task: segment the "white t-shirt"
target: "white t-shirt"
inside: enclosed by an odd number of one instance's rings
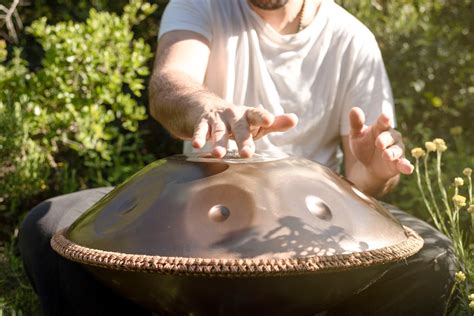
[[[337,170],[340,160],[339,147],[342,136],[350,133],[349,112],[353,106],[359,106],[365,111],[368,125],[374,122],[383,111],[393,118],[393,99],[390,85],[377,43],[372,33],[357,19],[331,0],[323,0],[318,12],[311,24],[297,34],[281,35],[252,10],[246,0],[170,0],[162,18],[159,36],[174,30],[187,30],[199,33],[210,41],[211,51],[204,84],[211,91],[224,99],[237,105],[256,106],[261,105],[274,114],[295,113],[299,118],[299,124],[293,129],[284,133],[273,133],[256,142],[256,150],[280,149],[288,153],[314,160]],[[192,147],[187,143],[184,151],[191,151]]]

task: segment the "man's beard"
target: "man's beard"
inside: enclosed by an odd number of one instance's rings
[[[274,10],[279,9],[285,6],[288,2],[288,0],[249,0],[253,5],[261,9],[266,10]]]

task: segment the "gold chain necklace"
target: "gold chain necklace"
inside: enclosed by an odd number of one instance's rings
[[[302,24],[305,8],[306,0],[303,0],[302,6],[299,13],[299,18],[297,32],[301,32],[303,29],[304,28]]]

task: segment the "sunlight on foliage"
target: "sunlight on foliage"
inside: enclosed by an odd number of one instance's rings
[[[36,71],[30,72],[25,61],[21,58],[21,50],[15,49],[13,58],[0,66],[0,106],[2,135],[0,145],[3,204],[15,199],[14,195],[24,192],[30,195],[39,190],[45,190],[50,185],[64,185],[60,181],[52,184],[49,175],[53,171],[58,174],[75,169],[74,174],[68,175],[76,185],[72,185],[71,190],[87,185],[108,185],[124,178],[143,166],[148,158],[140,152],[141,144],[140,135],[137,131],[139,122],[146,118],[146,109],[136,101],[144,88],[144,77],[150,74],[146,63],[152,55],[150,48],[142,39],[134,40],[132,27],[143,20],[156,7],[140,1],[132,1],[122,16],[91,10],[89,19],[82,23],[65,22],[50,26],[44,18],[34,22],[27,30],[38,40],[44,50],[43,66]],[[6,57],[6,50],[0,46],[0,56]]]

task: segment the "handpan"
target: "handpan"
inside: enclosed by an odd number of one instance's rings
[[[150,164],[101,199],[70,226],[54,235],[51,241],[52,248],[67,259],[81,263],[101,281],[125,297],[161,314],[182,315],[312,315],[344,300],[362,290],[377,279],[395,262],[415,254],[423,246],[423,240],[411,229],[400,224],[379,202],[363,193],[349,182],[326,167],[311,161],[278,153],[263,152],[245,160],[232,152],[222,159],[213,158],[208,154],[177,155]]]

